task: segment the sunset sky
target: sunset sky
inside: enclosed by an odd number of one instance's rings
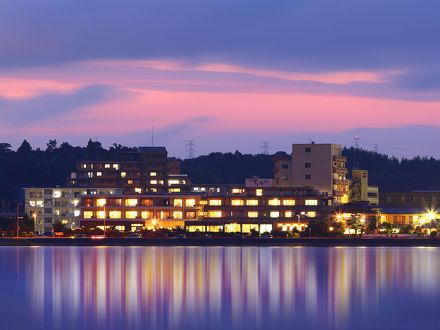
[[[185,157],[185,141],[194,139],[198,155],[214,151],[260,152],[261,141],[268,141],[272,152],[290,149],[290,144],[310,141],[339,143],[350,146],[357,135],[361,147],[399,156],[430,155],[440,158],[440,0],[296,0],[284,1],[234,0],[212,1],[203,0],[49,1],[14,0],[0,2],[0,142],[10,142],[15,149],[25,137],[33,147],[43,147],[50,138],[85,146],[89,138],[100,140],[106,147],[115,142],[130,146],[151,145],[151,126],[155,130],[155,145],[165,145],[172,156]]]

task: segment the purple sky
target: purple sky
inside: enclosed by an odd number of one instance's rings
[[[359,136],[361,147],[399,156],[430,155],[440,158],[440,38],[440,2],[436,0],[334,0],[260,1],[229,0],[85,1],[16,0],[1,3],[0,19],[0,142],[10,142],[16,148],[25,137],[34,146],[43,146],[51,138],[84,146],[89,138],[100,140],[106,147],[116,142],[128,145],[149,145],[151,138],[151,126],[155,126],[155,144],[165,145],[173,156],[184,157],[186,140],[195,140],[198,154],[220,151],[260,152],[261,141],[268,141],[272,151],[290,150],[290,144],[310,141],[339,143],[352,146],[354,136]]]

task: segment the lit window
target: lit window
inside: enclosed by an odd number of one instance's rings
[[[207,205],[208,203],[209,202],[205,200],[201,200],[199,203],[201,204],[199,205]]]
[[[131,180],[127,180],[127,184],[132,185],[133,184],[133,180],[129,179]]]
[[[247,214],[249,218],[257,218],[258,216],[258,212],[254,211],[249,211]]]
[[[318,200],[314,199],[306,199],[305,201],[305,205],[310,206],[317,206],[318,204]]]
[[[157,176],[157,172],[150,172],[150,176],[154,177]]]
[[[222,205],[222,200],[218,199],[213,199],[209,200],[209,205],[212,206],[218,206]]]
[[[141,214],[141,218],[144,219],[150,219],[150,212],[148,211],[142,211]]]
[[[122,215],[122,212],[121,211],[113,210],[109,212],[109,218],[114,219],[120,219]]]
[[[183,212],[179,211],[174,211],[173,214],[173,218],[176,219],[182,219],[183,217]]]
[[[56,190],[54,191],[53,192],[53,198],[60,198],[61,196],[61,192],[62,191]]]
[[[127,173],[125,172],[121,172],[120,174],[122,178],[126,177]]]
[[[140,193],[138,194],[142,193],[142,188],[136,188],[134,189],[135,193]]]
[[[74,212],[74,217],[79,217],[80,215],[80,210],[74,210],[73,214]]]
[[[256,189],[256,196],[263,196],[263,189]]]
[[[119,169],[119,164],[113,164],[113,168],[117,170]]]
[[[287,218],[291,218],[293,215],[292,211],[286,211],[285,214],[286,219]]]
[[[181,189],[179,188],[170,188],[168,189],[169,193],[177,193],[181,192]]]
[[[312,218],[316,217],[316,212],[314,211],[309,211],[308,213],[307,211],[307,216]]]
[[[183,206],[183,202],[182,199],[174,199],[173,202],[173,206],[176,207],[181,207]]]
[[[101,207],[105,206],[106,204],[106,199],[104,198],[99,198],[101,199],[96,199],[96,206]]]
[[[176,179],[170,179],[169,181],[168,179],[168,184],[169,186],[174,185],[179,185],[180,181]]]
[[[241,188],[233,188],[232,190],[232,194],[240,194],[245,192],[245,189]]]
[[[110,164],[105,164],[104,168],[105,167],[106,168],[110,168],[111,167]]]
[[[84,211],[84,219],[89,219],[93,217],[93,212],[91,211]]]
[[[150,180],[150,184],[156,185],[158,182],[157,180]]]
[[[87,172],[88,177],[91,178],[93,177],[93,172]]]
[[[97,176],[99,177],[102,176],[102,172],[97,172],[96,175]]]
[[[258,204],[258,200],[246,200],[246,205],[249,206],[258,206],[259,202]]]
[[[208,211],[208,217],[213,218],[218,218],[222,217],[222,212],[220,211]]]
[[[244,201],[239,199],[235,199],[231,200],[231,205],[234,206],[242,206],[244,205]]]
[[[29,201],[29,205],[32,207],[35,207],[36,205],[36,201]]]
[[[270,217],[273,218],[279,218],[280,214],[280,212],[278,211],[271,211],[270,213]]]
[[[137,218],[138,214],[138,212],[136,211],[126,211],[125,214],[127,219],[133,219]]]
[[[186,199],[185,202],[185,206],[188,207],[195,207],[196,204],[196,200],[194,199]]]
[[[137,206],[138,204],[138,200],[136,199],[125,199],[125,206],[132,207]]]
[[[156,188],[151,188],[151,192],[156,192],[159,190]]]
[[[43,207],[44,205],[43,201],[37,201],[36,204],[37,207]]]
[[[284,206],[294,206],[296,204],[295,200],[289,199],[287,200],[283,200],[282,202]]]
[[[271,206],[279,206],[281,202],[280,201],[279,199],[272,199],[268,201],[268,204]]]
[[[97,217],[98,219],[102,219],[106,218],[106,212],[104,211],[97,211]]]
[[[83,164],[80,166],[84,169],[88,168],[87,167],[87,164]]]
[[[158,183],[158,184],[163,185],[164,183],[164,181],[163,180],[159,180]]]

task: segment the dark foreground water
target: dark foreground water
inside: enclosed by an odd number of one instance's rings
[[[0,251],[0,329],[259,329],[440,329],[440,248],[355,248],[233,247],[51,247],[27,248],[3,247]]]

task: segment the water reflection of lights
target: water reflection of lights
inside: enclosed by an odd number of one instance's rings
[[[438,274],[440,270],[439,250],[407,249],[391,248],[383,249],[266,248],[249,247],[243,248],[168,248],[150,247],[146,248],[40,248],[19,252],[31,255],[26,271],[34,311],[40,319],[46,318],[49,313],[55,324],[69,322],[91,322],[102,327],[117,328],[122,324],[128,327],[162,329],[186,327],[190,328],[223,327],[237,328],[246,324],[246,328],[267,326],[276,323],[285,322],[285,327],[294,322],[307,322],[315,324],[331,324],[336,328],[347,323],[350,318],[367,306],[377,306],[378,296],[384,291],[397,286],[427,295],[439,292]]]

